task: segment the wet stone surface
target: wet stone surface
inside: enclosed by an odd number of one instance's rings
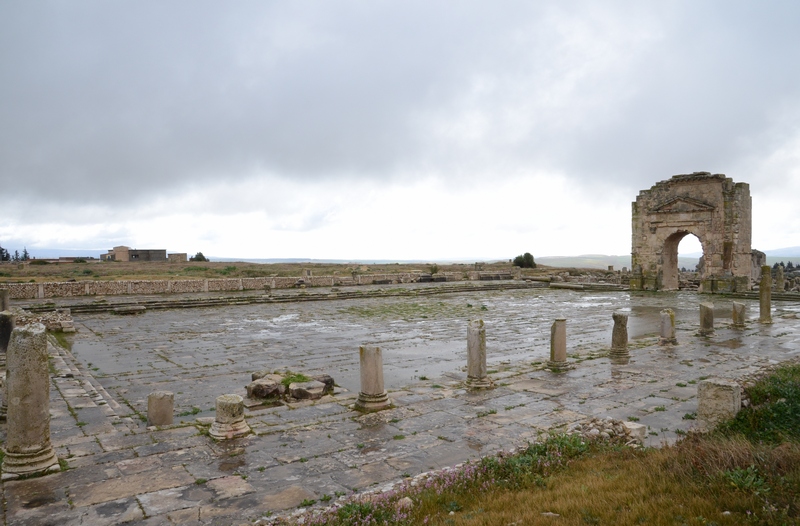
[[[666,294],[592,293],[564,290],[532,289],[408,298],[372,299],[149,312],[132,318],[105,314],[76,316],[71,351],[51,346],[51,440],[57,454],[71,469],[54,475],[2,483],[5,524],[184,524],[245,523],[274,511],[293,508],[305,501],[349,493],[518,446],[549,430],[596,418],[635,419],[647,427],[646,445],[667,444],[698,423],[690,418],[697,410],[697,384],[703,377],[743,378],[771,364],[800,357],[800,304],[775,303],[772,325],[761,325],[750,315],[743,330],[731,327],[731,299],[680,293]],[[308,375],[331,374],[340,386],[335,394],[313,400],[245,408],[245,418],[254,434],[218,443],[207,435],[216,397],[227,392],[242,395],[255,370],[292,370]],[[377,345],[383,350],[385,383],[394,407],[371,415],[352,410],[359,388],[358,345]],[[481,318],[486,323],[487,371],[496,388],[477,392],[465,389],[467,320]],[[558,317],[567,318],[567,360],[575,367],[558,375],[543,369],[549,356],[550,325]],[[162,428],[146,427],[147,394],[159,390],[175,392],[175,425]],[[608,357],[614,311],[627,312],[630,361],[614,365]],[[660,310],[675,309],[677,345],[659,346]],[[715,334],[697,337],[699,302],[715,302]],[[748,313],[757,313],[756,302],[745,300]]]

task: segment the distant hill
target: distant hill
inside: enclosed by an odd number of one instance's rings
[[[768,250],[763,251],[766,255],[771,257],[788,258],[800,258],[800,246],[796,246],[794,247],[790,247]]]

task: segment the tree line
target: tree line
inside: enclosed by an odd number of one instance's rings
[[[15,262],[20,262],[27,261],[31,258],[26,248],[22,248],[24,249],[21,255],[18,250],[15,250],[13,254],[12,254],[6,249],[0,246],[0,262],[6,262],[10,261]]]

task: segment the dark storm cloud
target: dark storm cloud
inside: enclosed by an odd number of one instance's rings
[[[19,200],[36,193],[57,201],[109,203],[177,192],[185,186],[265,175],[301,180],[410,177],[427,172],[468,181],[477,174],[505,175],[545,168],[576,179],[643,188],[674,173],[697,170],[729,171],[779,144],[795,125],[786,112],[798,107],[798,10],[793,3],[680,2],[654,7],[637,2],[533,2],[149,2],[16,2],[0,6],[0,179]]]

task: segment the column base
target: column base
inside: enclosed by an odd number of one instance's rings
[[[251,430],[246,422],[243,419],[242,421],[231,423],[220,423],[215,421],[212,425],[209,431],[209,435],[216,440],[224,440],[236,438],[249,434]]]
[[[25,476],[44,474],[58,472],[60,471],[60,465],[52,446],[48,445],[38,450],[21,453],[6,451],[2,466],[2,480],[11,480]]]
[[[494,388],[494,382],[487,376],[485,376],[480,378],[476,377],[468,377],[465,384],[468,389],[487,389]]]
[[[371,412],[383,410],[392,406],[391,402],[388,397],[388,393],[384,389],[383,393],[376,395],[367,394],[360,392],[357,400],[355,403],[355,409],[364,412]]]
[[[627,349],[614,349],[612,348],[609,353],[609,357],[612,364],[619,365],[624,365],[629,363],[630,359],[630,354]]]
[[[546,369],[547,368],[553,372],[558,373],[565,372],[574,368],[574,365],[566,361],[555,361],[549,360],[546,365]]]

